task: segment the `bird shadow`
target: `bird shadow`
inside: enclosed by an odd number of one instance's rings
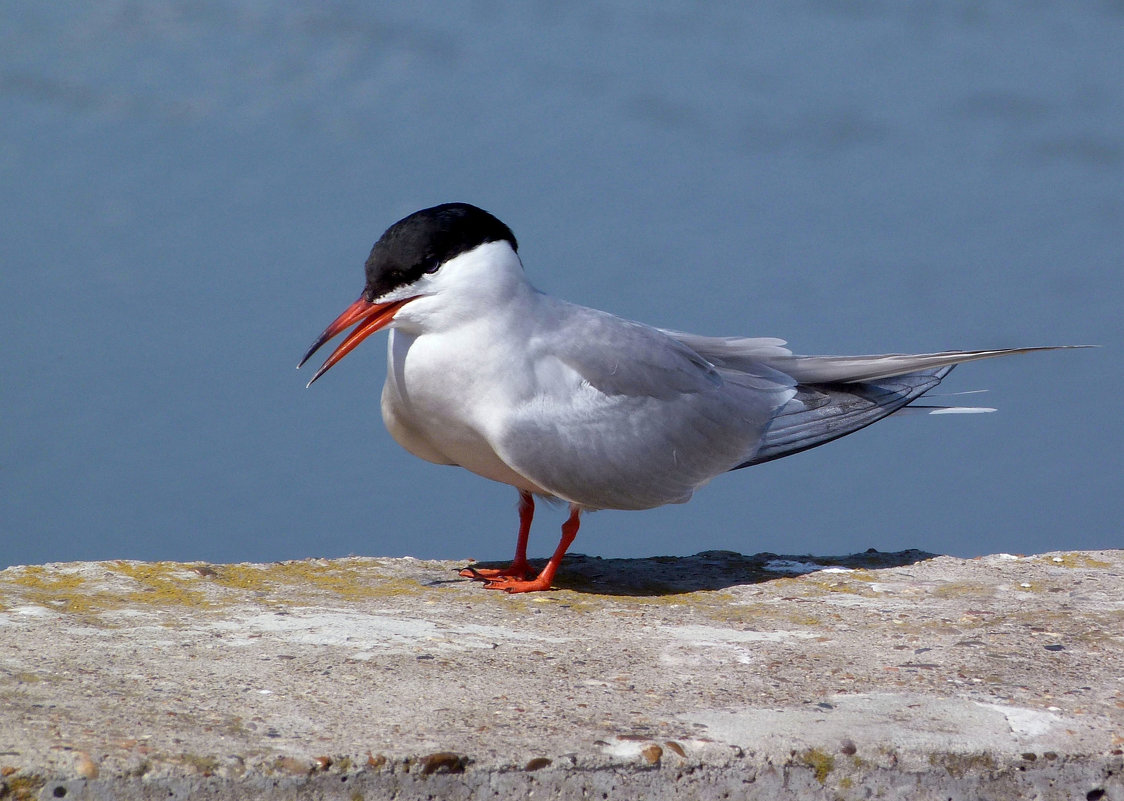
[[[631,596],[663,596],[725,589],[736,586],[757,584],[833,568],[872,570],[910,565],[936,557],[936,554],[914,549],[895,552],[882,552],[870,549],[861,553],[841,556],[781,555],[770,553],[746,555],[730,551],[706,551],[690,556],[663,556],[640,558],[605,558],[575,553],[566,556],[554,579],[554,589],[602,595]],[[473,567],[504,567],[505,563],[477,563]],[[546,560],[531,560],[532,570],[540,570]]]

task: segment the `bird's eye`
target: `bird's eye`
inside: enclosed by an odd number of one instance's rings
[[[432,274],[437,272],[441,266],[439,260],[435,257],[428,257],[422,263],[423,270],[427,274]]]

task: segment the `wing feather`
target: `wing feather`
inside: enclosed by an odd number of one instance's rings
[[[774,415],[795,395],[794,380],[760,361],[745,371],[720,368],[688,346],[658,330],[591,309],[574,307],[561,316],[566,326],[550,338],[548,358],[565,367],[572,380],[546,382],[542,392],[506,417],[496,450],[508,465],[554,495],[587,508],[639,509],[688,500],[698,487],[754,454]]]
[[[900,410],[939,384],[942,378],[953,369],[952,365],[865,383],[798,385],[796,396],[778,413],[765,433],[760,446],[754,457],[738,465],[736,469],[758,464],[813,448],[854,432]]]

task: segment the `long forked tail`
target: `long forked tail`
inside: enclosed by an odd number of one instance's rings
[[[917,355],[895,354],[872,356],[792,356],[770,361],[771,365],[797,379],[797,394],[775,416],[753,458],[732,469],[737,469],[769,461],[815,447],[856,431],[902,409],[938,385],[956,364],[1004,355],[1084,346],[1059,346],[976,351],[954,351]]]
[[[884,378],[898,377],[935,368],[1002,356],[1052,350],[1082,348],[1090,346],[1046,346],[1019,348],[966,351],[952,351],[924,354],[893,354],[858,356],[802,356],[798,355],[769,359],[770,365],[785,372],[803,384],[851,383],[872,381]]]

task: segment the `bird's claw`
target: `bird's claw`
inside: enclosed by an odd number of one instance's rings
[[[502,576],[486,581],[484,589],[499,590],[511,594],[549,590],[551,587],[549,581],[544,581],[541,577],[531,580],[526,580],[512,576]]]
[[[523,581],[529,571],[529,567],[525,564],[514,563],[507,568],[497,569],[467,567],[459,571],[460,576],[474,580],[486,582],[510,578],[516,580]]]

